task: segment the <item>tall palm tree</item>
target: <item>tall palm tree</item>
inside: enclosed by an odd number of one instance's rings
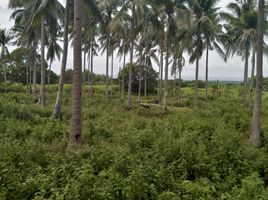
[[[0,29],[0,42],[1,52],[0,59],[3,60],[7,55],[8,57],[9,53],[7,45],[11,43],[12,38],[13,40],[12,34],[8,31],[4,29]],[[7,91],[7,85],[6,70],[4,66],[4,79],[5,87],[5,91]]]
[[[165,47],[166,56],[165,61],[165,70],[164,89],[163,104],[162,109],[162,113],[166,113],[167,111],[167,99],[168,93],[167,89],[168,83],[169,61],[170,56],[171,40],[174,35],[175,31],[174,31],[177,27],[175,22],[179,19],[174,20],[174,18],[179,16],[181,18],[183,18],[187,16],[187,9],[184,4],[185,0],[173,1],[175,0],[161,1],[161,0],[157,3],[160,3],[160,11],[162,6],[162,12],[164,12],[165,16],[166,23],[165,24],[166,31],[165,38],[165,43],[164,41]]]
[[[199,84],[198,86],[199,80],[199,61],[202,56],[204,49],[206,49],[206,41],[203,36],[206,35],[207,30],[206,29],[207,25],[210,20],[209,15],[211,15],[211,13],[215,12],[216,7],[215,9],[216,3],[220,0],[189,0],[188,2],[188,6],[189,8],[192,12],[192,27],[190,31],[190,35],[192,38],[192,51],[191,55],[190,60],[191,63],[195,62],[196,64],[195,81],[194,104],[194,108],[198,108],[198,90]]]
[[[106,96],[106,100],[108,100],[109,90],[109,58],[113,49],[111,49],[112,43],[111,41],[112,39],[111,31],[109,26],[112,21],[113,15],[114,14],[117,12],[118,1],[112,0],[103,0],[102,2],[101,0],[99,6],[102,14],[103,22],[101,25],[102,25],[102,36],[99,38],[102,44],[103,52],[103,54],[106,50],[106,93],[105,91]]]
[[[22,0],[10,0],[9,3],[9,7],[16,10],[11,14],[10,18],[14,20],[15,22],[13,28],[13,30],[17,39],[16,41],[16,45],[28,48],[30,49],[31,55],[29,58],[30,60],[29,62],[31,66],[30,67],[32,70],[32,76],[30,76],[32,80],[32,86],[30,90],[34,98],[36,94],[36,80],[37,76],[36,71],[36,67],[35,60],[39,37],[38,35],[39,29],[39,27],[32,27],[25,31],[25,27],[29,20],[32,14],[32,5],[30,1]]]
[[[215,49],[221,57],[222,58],[226,61],[226,55],[224,51],[221,47],[219,43],[223,43],[222,42],[224,35],[223,31],[220,17],[219,12],[218,13],[219,8],[213,8],[215,9],[210,9],[205,15],[204,19],[203,20],[203,27],[205,40],[206,56],[205,84],[205,88],[206,92],[205,91],[205,96],[206,102],[208,99],[208,81],[209,61],[209,51]]]
[[[250,141],[255,147],[259,147],[261,144],[260,128],[261,112],[262,97],[263,77],[263,51],[264,31],[264,17],[265,19],[264,10],[264,0],[259,0],[258,22],[258,28],[257,49],[257,66],[256,87],[256,92],[254,108],[253,115],[251,133],[250,137]]]
[[[245,61],[244,71],[243,92],[243,98],[244,106],[247,106],[247,85],[248,73],[249,59],[251,48],[255,46],[257,34],[257,12],[255,6],[254,0],[243,0],[236,3],[231,3],[226,7],[233,13],[223,13],[221,14],[223,18],[227,23],[225,26],[227,33],[229,37],[229,46],[227,43],[227,51],[228,55],[232,55],[237,54],[241,56]]]
[[[130,17],[127,11],[127,9],[125,5],[123,5],[121,9],[118,11],[117,12],[109,25],[109,30],[115,34],[118,39],[118,41],[116,45],[118,50],[117,55],[120,59],[120,60],[123,59],[122,67],[124,70],[126,63],[126,57],[127,53],[129,50],[128,39],[129,41],[128,35],[129,37],[129,28],[128,24],[130,20]],[[122,78],[121,98],[123,98],[124,94],[124,87],[125,79],[124,75]]]
[[[69,18],[70,4],[70,0],[66,0],[65,10],[64,19],[64,33],[63,40],[64,38],[63,45],[63,54],[61,64],[61,69],[59,82],[58,87],[57,95],[53,113],[53,115],[57,120],[60,116],[60,114],[62,102],[63,93],[64,85],[64,79],[67,61],[68,49],[68,36]]]
[[[23,13],[22,15],[24,20],[22,20],[23,24],[20,25],[23,29],[23,33],[25,34],[33,28],[40,29],[41,35],[41,40],[40,38],[41,44],[41,81],[39,101],[40,106],[43,108],[45,104],[45,69],[46,65],[45,58],[46,31],[48,26],[54,26],[57,24],[63,9],[61,5],[57,0],[45,1],[38,0],[30,1],[27,0],[23,1],[18,1],[20,6],[21,5],[25,8]],[[12,6],[15,0],[10,3]]]
[[[72,102],[72,109],[71,128],[69,140],[70,145],[71,144],[77,144],[81,142],[82,138],[82,132],[81,107],[82,87],[81,82],[82,54],[81,56],[82,47],[81,49],[82,43],[82,22],[81,16],[82,18],[82,13],[81,0],[74,0],[74,24],[73,37],[74,35],[73,44],[73,52],[74,56],[73,65],[73,81]]]

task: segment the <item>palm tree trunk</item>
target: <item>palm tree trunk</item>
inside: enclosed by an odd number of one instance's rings
[[[206,54],[206,73],[205,88],[206,92],[205,97],[206,102],[208,99],[208,63],[209,53],[209,49],[207,45]]]
[[[48,74],[47,87],[47,88],[49,91],[50,81],[51,69],[52,61],[50,61],[49,69]]]
[[[196,65],[195,80],[195,84],[194,101],[194,106],[197,110],[198,106],[198,95],[199,79],[199,59],[201,55],[201,35],[200,30],[201,26],[199,22],[198,24],[197,31],[197,52]]]
[[[249,106],[251,110],[253,107],[253,97],[254,83],[255,67],[256,58],[255,60],[256,53],[254,48],[253,50],[252,59],[252,67],[251,74],[250,87],[250,91],[249,102]]]
[[[160,77],[159,92],[159,102],[163,103],[162,102],[163,93],[162,95],[163,82],[163,71],[164,55],[164,51],[163,44],[160,48],[160,52],[161,50],[160,55]]]
[[[166,55],[165,72],[164,89],[164,93],[163,104],[162,113],[166,113],[167,111],[167,96],[168,90],[167,92],[168,82],[168,71],[169,59],[170,37],[170,27],[171,21],[171,17],[169,14],[168,19],[167,26],[166,39],[165,44],[166,42]]]
[[[176,72],[175,70],[174,76],[174,80],[173,91],[173,95],[175,99],[176,97]]]
[[[5,93],[7,93],[7,77],[6,66],[4,66],[4,83],[5,89]]]
[[[144,96],[146,99],[147,93],[147,65],[145,62],[144,69]]]
[[[199,58],[197,58],[196,61],[196,65],[195,80],[195,87],[194,102],[194,107],[197,108],[198,108],[198,94],[199,80],[198,81],[199,73]]]
[[[59,119],[61,110],[62,101],[64,86],[64,80],[66,67],[68,52],[68,35],[69,17],[69,8],[70,10],[69,0],[66,0],[65,12],[64,21],[64,39],[63,50],[63,54],[61,66],[61,70],[59,82],[58,87],[57,95],[53,113],[53,116],[57,119]]]
[[[32,96],[35,97],[36,95],[36,84],[37,74],[36,67],[35,58],[36,52],[35,52],[37,48],[38,38],[38,33],[36,29],[35,34],[35,40],[33,44],[33,48],[31,53],[32,55],[31,54],[32,58],[32,64],[31,62],[33,69],[33,74],[32,89]]]
[[[135,19],[135,4],[133,1],[132,12],[131,28],[130,33],[130,58],[129,75],[128,90],[127,105],[127,109],[130,109],[132,107],[131,98],[132,82],[132,67],[133,63],[134,49],[134,35],[133,31],[134,33]]]
[[[69,143],[72,144],[77,144],[81,142],[82,138],[82,137],[81,130],[82,132],[81,108],[82,98],[81,100],[82,94],[81,77],[82,59],[81,46],[82,40],[81,19],[81,11],[82,13],[81,4],[81,0],[74,0],[74,29],[73,50],[74,57],[73,76],[73,81],[72,102],[72,111],[71,126],[71,130],[69,139]]]
[[[28,84],[29,91],[28,91],[30,95],[32,92],[31,88],[32,78],[32,69],[31,68],[33,67],[29,66],[29,71],[28,75],[29,79],[29,86]],[[31,56],[30,55],[30,57],[31,57]],[[31,64],[31,61],[30,62]]]
[[[182,71],[183,70],[179,69],[179,81],[178,90],[179,98],[180,100],[182,96],[181,93],[181,75]]]
[[[262,97],[263,77],[263,49],[264,21],[264,0],[259,0],[259,10],[258,21],[258,25],[257,56],[257,65],[256,86],[256,91],[254,107],[251,132],[250,138],[250,142],[256,147],[259,147],[261,144],[260,128],[261,112]]]
[[[138,94],[138,100],[137,100],[140,104],[141,100],[141,92],[142,78],[142,61],[143,63],[142,58],[143,60],[142,54],[142,50],[140,53],[140,57],[141,61],[140,59],[139,72],[139,79]]]
[[[121,99],[123,99],[124,93],[125,79],[124,75],[124,71],[126,60],[126,54],[124,50],[124,52],[123,55],[124,53],[123,58],[123,65],[122,72],[123,70],[122,83],[122,87],[121,90],[122,88],[121,95]]]
[[[84,54],[83,59],[84,57],[83,66],[83,87],[85,87],[86,77],[86,52],[87,54],[86,50],[86,46],[84,49]]]
[[[112,48],[111,62],[111,80],[110,85],[111,83],[111,89],[110,89],[111,91],[110,94],[112,98],[113,89],[112,86],[113,88],[113,74],[114,60],[114,51]]]
[[[39,105],[42,107],[40,108],[44,108],[45,104],[45,32],[44,21],[44,17],[42,17],[41,24],[41,81],[40,88]]]
[[[109,87],[109,35],[107,35],[107,40],[106,55],[106,101],[108,101]]]
[[[91,68],[90,70],[91,60],[90,62],[91,58],[91,43],[90,45],[88,55],[87,59],[88,57],[88,67],[87,80],[89,89],[88,87],[88,93],[91,98],[90,93],[91,95],[90,90],[90,78]]]
[[[91,60],[90,58],[91,62],[91,63],[90,67],[91,65],[90,73],[91,71],[90,76],[90,96],[93,97],[93,63],[94,59],[93,61],[94,57],[93,46],[93,41],[92,39],[91,54]]]
[[[247,104],[247,88],[248,90],[247,86],[248,72],[248,65],[249,51],[247,47],[245,57],[245,63],[244,74],[243,89],[243,99],[244,105],[246,108]]]

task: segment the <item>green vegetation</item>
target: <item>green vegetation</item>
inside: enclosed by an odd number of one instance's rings
[[[255,0],[243,0],[229,3],[224,11],[218,8],[218,0],[66,0],[64,7],[59,0],[9,0],[9,8],[13,9],[10,19],[14,19],[14,25],[11,30],[0,29],[0,135],[0,200],[32,199],[36,200],[53,199],[59,200],[68,199],[121,200],[234,199],[249,200],[268,199],[268,114],[262,111],[268,108],[267,80],[263,80],[263,55],[267,53],[267,6],[263,0],[258,0],[258,8]],[[224,62],[233,55],[240,56],[244,62],[244,77],[243,84],[222,84],[209,81],[210,51],[216,50]],[[106,54],[106,66],[105,75],[94,74],[94,58],[99,54]],[[186,82],[182,80],[182,72],[186,62],[195,65],[195,80]],[[205,83],[199,80],[200,59],[205,55]],[[73,70],[66,70],[69,46],[73,46]],[[114,60],[116,56],[122,58],[122,67],[116,79],[114,73]],[[55,59],[61,60],[60,77],[51,71],[51,67]],[[16,45],[15,51],[9,52],[9,45]],[[58,42],[63,40],[63,48]],[[169,80],[169,75],[173,75],[173,80]],[[250,83],[248,76],[251,67]],[[184,57],[187,52],[189,61]]]
[[[105,85],[95,88],[94,99],[89,99],[86,87],[83,99],[83,144],[68,148],[68,142],[71,112],[71,85],[66,85],[65,90],[65,98],[63,103],[61,121],[57,121],[51,117],[54,102],[50,101],[45,109],[41,110],[33,98],[21,91],[16,90],[18,86],[10,86],[10,93],[0,93],[0,130],[1,134],[0,149],[0,199],[131,199],[168,199],[267,199],[268,161],[267,157],[268,149],[268,126],[268,115],[264,112],[262,132],[264,138],[262,149],[256,149],[247,143],[249,132],[251,111],[244,111],[241,99],[242,86],[221,86],[221,96],[210,95],[208,104],[200,98],[201,108],[198,112],[187,106],[189,102],[192,106],[193,92],[192,88],[182,88],[184,99],[178,103],[171,98],[168,102],[169,114],[164,116],[160,115],[161,107],[152,105],[148,110],[135,103],[133,110],[127,111],[122,107],[122,100],[118,95],[108,104],[104,99]],[[55,99],[57,89],[56,85],[50,87],[49,99]],[[265,91],[264,104],[264,110],[268,109],[268,95]],[[153,97],[151,96],[144,101],[151,102]],[[203,88],[200,95],[206,95]]]

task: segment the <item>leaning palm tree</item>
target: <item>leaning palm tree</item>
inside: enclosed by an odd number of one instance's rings
[[[263,75],[263,56],[264,26],[264,0],[259,0],[258,22],[258,28],[257,49],[257,66],[256,87],[256,92],[254,108],[253,115],[251,133],[250,137],[250,141],[255,147],[259,147],[261,144],[260,128],[261,110],[262,99]]]
[[[66,0],[65,10],[64,19],[64,33],[63,40],[64,38],[63,45],[63,54],[61,64],[61,69],[59,82],[58,87],[57,95],[53,113],[53,115],[57,120],[60,116],[61,107],[63,94],[64,84],[64,79],[66,67],[68,51],[68,34],[69,20],[70,4],[70,0]]]
[[[74,0],[74,23],[73,38],[74,36],[73,43],[73,50],[74,56],[73,65],[73,81],[72,102],[72,109],[71,128],[69,140],[70,145],[71,144],[77,144],[81,142],[82,138],[82,133],[81,135],[82,129],[81,110],[82,92],[81,77],[82,59],[81,55],[82,47],[81,49],[82,43],[82,22],[81,16],[82,18],[82,13],[81,0]]]

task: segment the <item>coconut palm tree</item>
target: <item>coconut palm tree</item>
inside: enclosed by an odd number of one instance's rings
[[[220,42],[221,44],[223,39],[224,40],[225,35],[224,35],[220,17],[219,12],[218,13],[219,8],[213,8],[215,9],[210,9],[206,14],[203,20],[203,27],[205,40],[206,56],[205,84],[205,88],[206,92],[205,91],[205,96],[206,102],[208,99],[208,81],[209,61],[209,51],[212,50],[216,49],[217,53],[226,61],[226,54],[222,48],[221,47]]]
[[[0,59],[2,60],[7,56],[9,55],[8,47],[7,47],[11,42],[11,41],[13,38],[12,34],[8,31],[5,29],[0,29],[0,42],[1,52]],[[3,72],[4,70],[4,79],[5,87],[5,91],[7,91],[7,84],[6,75],[6,71],[5,67],[2,68],[4,68]]]
[[[82,129],[81,110],[82,87],[81,82],[82,54],[81,56],[82,47],[81,49],[82,43],[82,11],[81,0],[74,0],[74,15],[73,46],[73,52],[74,56],[73,65],[73,81],[72,102],[72,109],[71,128],[69,140],[70,145],[71,144],[76,144],[80,143],[82,139],[82,135],[81,133]]]
[[[188,7],[191,11],[192,12],[192,16],[191,27],[188,33],[190,35],[186,36],[192,38],[190,43],[188,44],[192,47],[190,61],[192,63],[196,62],[195,82],[194,103],[194,107],[198,109],[198,97],[199,69],[199,61],[202,56],[203,52],[208,46],[210,42],[208,42],[210,38],[208,36],[206,41],[205,39],[206,33],[208,33],[207,29],[208,25],[212,23],[211,20],[210,16],[217,11],[216,5],[219,0],[189,0],[187,3]],[[205,44],[207,43],[208,45]]]
[[[162,1],[161,3],[163,4],[164,11],[166,18],[165,29],[166,27],[165,44],[166,55],[165,62],[165,73],[164,88],[163,107],[162,112],[165,113],[167,112],[167,88],[168,82],[169,62],[170,55],[171,41],[172,37],[174,37],[175,29],[177,28],[176,25],[174,18],[179,16],[181,18],[187,18],[187,9],[184,4],[186,2],[183,0],[176,1],[170,0],[166,1]],[[177,20],[179,21],[177,17],[176,22]]]
[[[258,27],[257,48],[257,66],[256,87],[256,92],[254,108],[253,114],[252,125],[251,130],[250,141],[255,147],[259,147],[261,144],[260,127],[261,111],[262,97],[263,77],[263,51],[264,31],[264,23],[265,19],[264,10],[264,0],[259,0],[258,21]]]
[[[70,4],[70,0],[66,0],[65,10],[64,19],[64,24],[63,49],[63,54],[61,64],[61,69],[59,82],[58,87],[57,95],[54,108],[53,115],[56,119],[59,119],[60,115],[61,108],[62,102],[63,93],[64,85],[64,79],[67,61],[68,49],[68,32],[69,22]]]
[[[121,9],[118,11],[117,12],[109,25],[109,30],[114,34],[116,34],[117,40],[118,41],[116,45],[116,46],[118,50],[117,55],[120,59],[120,60],[123,59],[123,64],[122,68],[124,69],[126,64],[126,57],[127,53],[129,50],[128,39],[129,41],[128,35],[129,37],[129,28],[128,24],[130,20],[130,17],[127,11],[127,9],[125,5],[123,5]],[[125,84],[124,75],[122,78],[121,98],[123,98],[124,92],[124,82]]]
[[[15,22],[13,27],[13,31],[17,39],[15,43],[16,43],[16,45],[24,47],[30,49],[30,53],[31,55],[29,58],[30,67],[32,70],[32,77],[30,74],[30,76],[32,80],[32,86],[30,90],[34,98],[36,94],[36,80],[37,76],[36,71],[36,67],[35,60],[39,37],[38,35],[39,29],[39,27],[28,27],[28,31],[25,31],[25,25],[29,23],[28,21],[32,14],[32,5],[30,1],[16,0],[10,0],[9,5],[10,8],[15,9],[13,13],[11,14],[10,18],[14,20]]]
[[[27,35],[28,32],[34,28],[40,30],[41,34],[41,39],[40,37],[41,45],[41,81],[39,101],[40,106],[43,108],[45,104],[45,69],[46,65],[45,58],[45,49],[47,33],[46,32],[49,26],[55,26],[58,24],[58,20],[61,16],[62,11],[63,13],[63,8],[60,3],[56,0],[46,1],[37,0],[31,1],[16,1],[18,2],[12,0],[10,3],[10,6],[22,6],[23,9],[18,8],[18,12],[21,15],[17,15],[17,20],[21,23],[22,33]]]
[[[109,92],[109,58],[112,53],[113,49],[111,49],[112,44],[111,40],[112,40],[111,30],[110,30],[109,26],[112,21],[112,15],[116,13],[119,1],[111,0],[103,0],[102,2],[101,0],[99,6],[102,14],[103,22],[101,27],[102,31],[102,35],[99,39],[101,42],[102,44],[103,54],[106,50],[106,93],[105,91],[106,96],[106,100],[108,100]]]
[[[227,44],[227,50],[228,56],[236,54],[240,55],[245,61],[244,71],[243,92],[243,98],[244,106],[247,107],[247,89],[248,71],[250,51],[256,42],[257,32],[257,12],[255,6],[254,0],[244,0],[236,3],[232,3],[228,4],[227,8],[229,9],[231,13],[222,13],[222,18],[227,22],[225,25],[226,30],[229,37],[229,44]]]

